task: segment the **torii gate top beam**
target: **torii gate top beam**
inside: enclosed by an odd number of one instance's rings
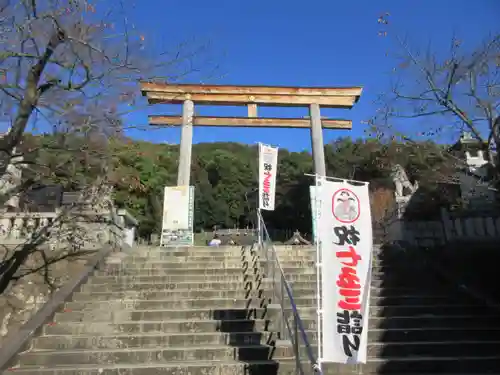
[[[189,99],[198,104],[213,105],[241,105],[258,104],[268,106],[288,106],[307,107],[312,104],[317,104],[326,108],[351,108],[359,99],[362,92],[362,87],[303,87],[263,86],[238,86],[216,85],[170,84],[164,84],[148,82],[141,82],[141,92],[147,97],[150,104],[168,103],[179,104]]]

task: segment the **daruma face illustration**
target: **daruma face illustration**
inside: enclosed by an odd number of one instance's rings
[[[332,209],[334,217],[339,221],[343,223],[351,223],[355,221],[359,218],[360,212],[360,205],[358,197],[351,191],[347,189],[340,189],[333,195],[332,200]]]

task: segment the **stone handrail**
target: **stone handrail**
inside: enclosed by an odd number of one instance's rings
[[[52,225],[55,220],[57,219],[58,213],[54,212],[40,213],[4,213],[0,213],[0,242],[9,244],[12,243],[17,243],[24,242],[30,238],[32,233],[39,228]]]
[[[83,213],[89,219],[85,219],[74,221],[84,229],[85,235],[75,239],[71,237],[68,227],[65,223],[57,223],[60,212],[16,212],[18,213],[6,212],[0,213],[0,243],[4,245],[18,245],[27,242],[38,229],[48,226],[50,236],[48,243],[54,244],[69,241],[81,241],[83,247],[83,243],[100,243],[100,244],[112,242],[118,243],[122,241],[124,228],[128,226],[134,226],[138,223],[133,217],[124,210],[116,215],[112,215],[109,211],[100,213],[96,212]]]
[[[44,323],[50,320],[53,316],[64,303],[71,298],[72,294],[86,281],[91,274],[114,249],[110,245],[104,247],[92,257],[83,271],[56,292],[50,298],[35,315],[30,318],[20,329],[9,334],[4,342],[7,343],[0,348],[0,371],[5,371],[14,359],[17,354],[25,348],[34,334],[40,330]]]

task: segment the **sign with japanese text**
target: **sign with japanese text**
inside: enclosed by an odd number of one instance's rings
[[[162,223],[162,231],[160,241],[161,246],[193,246],[193,222],[194,200],[194,186],[175,186],[173,187],[165,187],[164,192],[163,218]]]
[[[315,192],[320,201],[319,216],[316,229],[319,241],[318,248],[321,261],[321,292],[322,362],[329,362],[347,364],[366,363],[367,349],[372,250],[372,226],[369,197],[368,184],[357,186],[344,182],[335,182],[320,178]]]
[[[273,211],[275,207],[276,178],[278,155],[278,147],[273,147],[259,143],[259,208],[263,210]]]

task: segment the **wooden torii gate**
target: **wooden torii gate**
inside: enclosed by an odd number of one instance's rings
[[[164,84],[148,82],[140,82],[142,95],[147,97],[149,104],[183,104],[183,111],[182,116],[149,116],[149,125],[182,126],[180,150],[180,157],[177,186],[186,186],[190,184],[193,126],[257,127],[292,128],[310,128],[315,174],[326,175],[322,128],[331,129],[352,129],[352,121],[340,119],[323,119],[320,114],[320,106],[326,108],[341,108],[350,109],[359,99],[362,92],[362,87],[327,88],[323,87],[288,87],[207,85],[183,84]],[[248,106],[248,117],[211,117],[194,115],[194,102],[203,105],[221,105]],[[306,118],[268,118],[258,117],[257,110],[258,105],[266,106],[309,107],[310,116]]]

